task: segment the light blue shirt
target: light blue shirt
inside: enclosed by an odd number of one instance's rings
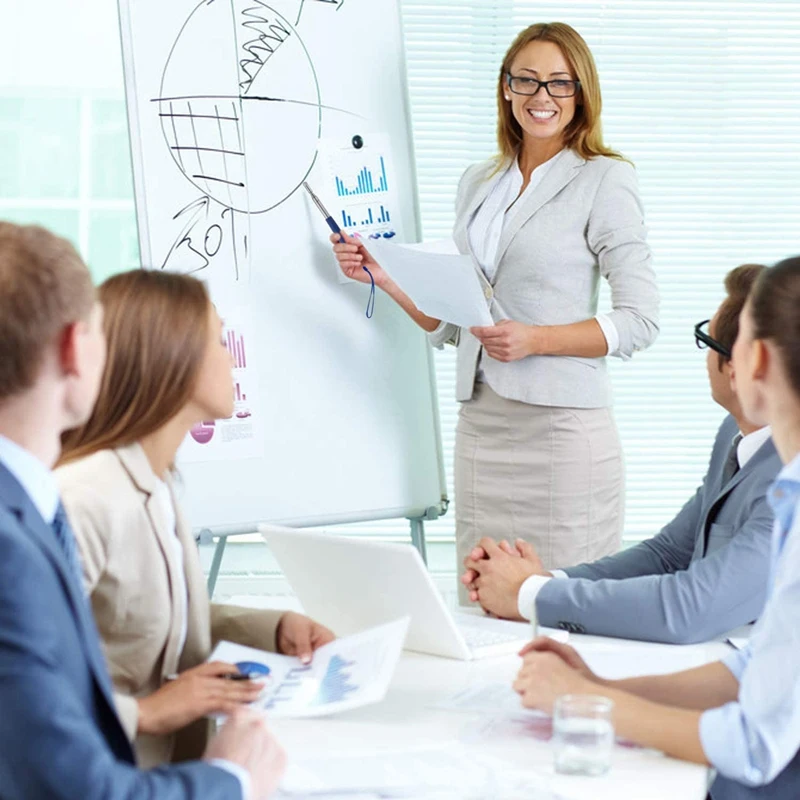
[[[19,483],[41,515],[46,524],[52,525],[60,501],[57,483],[52,471],[41,461],[28,451],[0,434],[0,461]],[[224,759],[212,759],[209,763],[227,771],[239,780],[243,800],[249,800],[252,789],[250,774],[240,766]]]
[[[770,591],[766,607],[746,647],[722,660],[740,683],[738,701],[704,712],[700,721],[700,738],[706,756],[721,775],[749,786],[765,785],[776,778],[800,750],[800,454],[793,461],[784,467],[769,491],[768,500],[775,514],[770,573]]]
[[[0,435],[0,461],[17,480],[47,524],[52,525],[59,502],[59,495],[56,480],[51,470],[41,461],[31,453],[10,440]]]

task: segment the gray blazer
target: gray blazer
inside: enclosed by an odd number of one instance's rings
[[[723,486],[722,471],[738,428],[730,415],[723,421],[714,444],[708,471],[701,486],[678,514],[657,536],[612,556],[565,570],[571,579],[548,580],[537,596],[537,617],[540,624],[593,634],[670,643],[690,643],[708,640],[759,617],[766,601],[773,517],[766,498],[766,492],[782,466],[771,439],[766,441],[745,465]]]
[[[564,151],[507,224],[499,241],[495,279],[491,285],[475,261],[476,268],[495,320],[506,318],[533,325],[560,325],[583,321],[596,316],[600,276],[606,278],[611,286],[613,311],[608,314],[619,332],[621,357],[628,358],[636,351],[648,347],[657,336],[659,300],[634,169],[628,162],[602,156],[586,161],[571,150]],[[539,405],[588,408],[605,407],[612,403],[605,358],[533,356],[505,364],[485,355],[480,364],[493,391],[506,398]],[[490,191],[496,159],[469,167],[462,177],[457,191],[454,239],[461,253],[471,253],[467,225]],[[467,330],[448,323],[429,336],[434,347],[449,342],[458,346],[456,399],[462,402],[471,398],[481,345]]]

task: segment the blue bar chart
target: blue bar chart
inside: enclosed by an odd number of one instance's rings
[[[384,192],[388,192],[388,179],[387,179],[385,158],[381,154],[378,164],[378,171],[374,172],[368,166],[363,166],[354,177],[343,177],[335,174],[336,191],[339,197],[343,197]]]

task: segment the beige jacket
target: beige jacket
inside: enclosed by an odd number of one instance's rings
[[[171,736],[136,736],[138,721],[137,698],[151,694],[161,686],[167,676],[205,662],[217,640],[224,639],[273,651],[280,612],[253,610],[232,606],[210,605],[196,544],[175,500],[172,485],[168,482],[176,512],[177,531],[183,550],[183,565],[178,564],[170,540],[173,535],[153,495],[157,480],[141,447],[137,444],[112,450],[105,450],[59,468],[56,472],[62,498],[80,548],[86,585],[112,677],[118,713],[142,767],[201,755],[208,737],[208,725],[205,720]],[[183,568],[188,596],[188,627],[185,645],[179,651],[182,604],[176,602],[176,572]]]

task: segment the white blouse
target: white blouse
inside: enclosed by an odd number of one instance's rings
[[[523,181],[523,175],[516,160],[506,169],[492,177],[493,184],[483,203],[478,207],[468,225],[469,242],[481,269],[489,282],[493,283],[497,269],[497,249],[504,228],[524,204],[524,200],[533,192],[564,151],[563,150],[532,171],[529,183],[522,195],[519,194]],[[604,314],[597,314],[595,318],[603,333],[608,346],[607,355],[618,355],[619,337],[615,324]]]
[[[173,572],[177,577],[176,595],[179,606],[177,610],[181,625],[178,652],[182,653],[186,641],[188,630],[188,590],[184,570],[184,556],[183,547],[177,533],[177,519],[170,492],[166,483],[156,477],[156,490],[153,497],[159,505],[166,521],[168,528],[173,534],[170,540],[174,562]]]

